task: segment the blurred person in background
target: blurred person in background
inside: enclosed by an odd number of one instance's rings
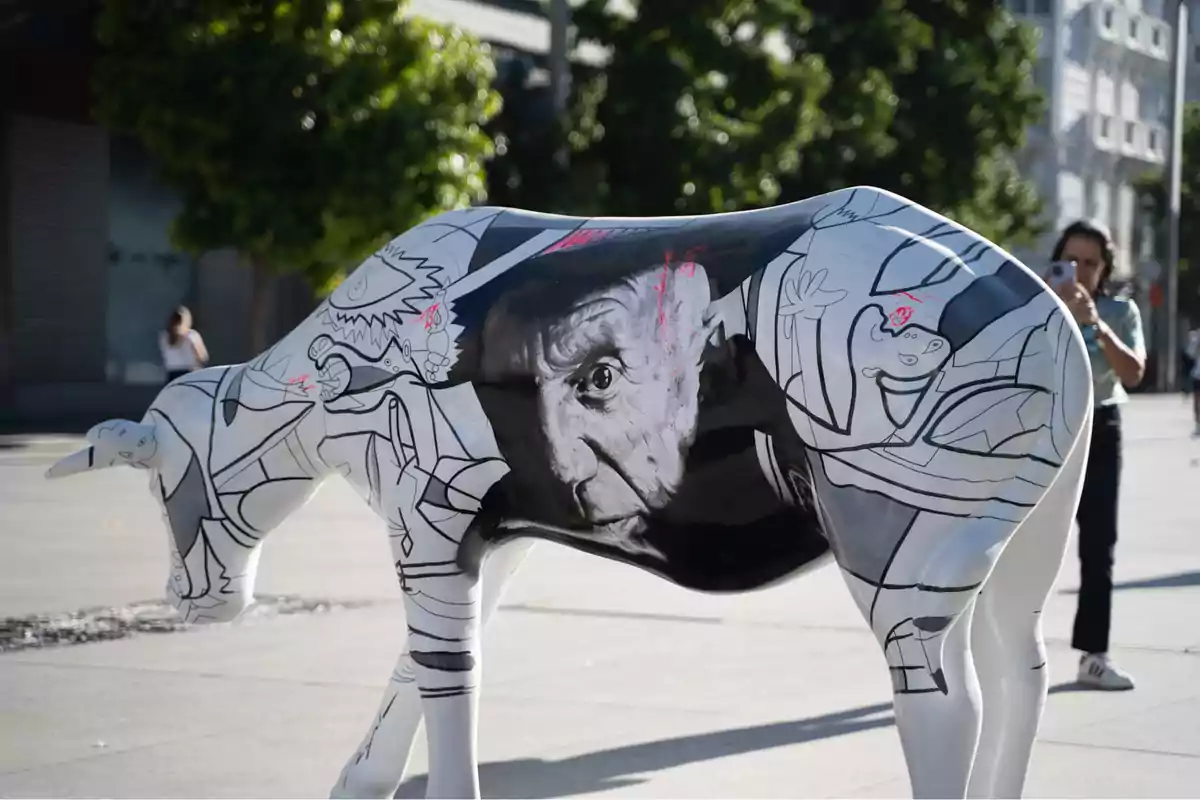
[[[159,333],[159,345],[168,383],[183,375],[201,368],[208,363],[209,356],[201,336],[192,326],[192,316],[188,308],[180,305],[169,317],[165,329]]]
[[[1133,677],[1112,663],[1109,654],[1114,560],[1117,535],[1122,450],[1121,407],[1128,399],[1127,388],[1135,388],[1143,379],[1146,356],[1140,312],[1132,298],[1113,296],[1108,285],[1115,268],[1115,246],[1106,226],[1081,219],[1064,228],[1054,249],[1052,261],[1075,262],[1075,277],[1054,286],[1079,326],[1088,347],[1092,371],[1095,409],[1089,456],[1077,517],[1081,583],[1071,645],[1082,653],[1077,677],[1081,684],[1097,689],[1114,690],[1133,689]]]

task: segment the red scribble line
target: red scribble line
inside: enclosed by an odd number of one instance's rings
[[[898,329],[909,321],[912,315],[912,308],[908,306],[902,306],[895,310],[889,317],[889,321],[892,323],[893,327]]]
[[[440,304],[439,303],[435,303],[424,311],[419,317],[424,323],[425,330],[430,330],[433,324],[434,317],[434,313]]]
[[[573,232],[559,241],[546,248],[542,253],[549,253],[569,249],[608,237],[617,229],[592,228],[594,229],[583,229]]]
[[[906,291],[901,291],[899,293],[918,303],[923,303],[923,301]]]
[[[287,385],[291,386],[294,385],[298,385],[303,391],[308,392],[312,391],[316,387],[312,385],[306,385],[310,375],[306,374],[301,376],[287,380]]]
[[[665,294],[671,260],[673,255],[672,251],[666,252],[659,283],[655,287],[655,292],[658,294],[657,303],[659,326],[666,326],[666,320],[664,306]]]
[[[666,326],[666,317],[664,307],[665,293],[674,253],[673,249],[664,252],[664,261],[660,280],[655,290],[658,295],[657,301],[659,325]],[[687,277],[694,277],[698,264],[693,260],[696,255],[707,248],[703,245],[687,249],[683,255],[684,261],[679,265],[679,270]]]

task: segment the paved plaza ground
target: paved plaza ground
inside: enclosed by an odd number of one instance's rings
[[[482,782],[484,797],[895,797],[909,794],[884,663],[833,567],[787,585],[736,598],[688,593],[642,572],[547,544],[538,546],[522,568],[485,640],[486,676],[481,715]],[[0,654],[0,797],[324,797],[365,731],[402,643],[403,617],[383,527],[346,486],[331,482],[266,543],[259,592],[311,599],[327,610],[256,617],[231,625]],[[1109,694],[1081,691],[1073,685],[1076,657],[1067,645],[1078,575],[1072,548],[1045,615],[1053,686],[1026,794],[1041,797],[1200,797],[1200,440],[1191,439],[1188,406],[1174,397],[1138,397],[1128,410],[1126,464],[1114,618],[1114,655],[1140,682],[1136,691]],[[140,472],[113,470],[54,483],[42,480],[42,471],[78,440],[36,438],[0,441],[0,618],[60,613],[161,599],[167,539]],[[422,747],[401,796],[422,796],[425,755]]]

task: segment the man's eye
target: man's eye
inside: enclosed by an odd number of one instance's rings
[[[605,365],[598,365],[592,372],[590,378],[592,385],[601,390],[609,388],[613,381],[613,377],[611,369]]]
[[[614,384],[616,377],[614,370],[609,364],[596,364],[587,374],[584,378],[579,381],[578,390],[583,393],[596,391],[603,392],[607,390]]]

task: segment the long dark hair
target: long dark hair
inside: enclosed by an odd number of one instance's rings
[[[1106,296],[1109,292],[1109,281],[1115,269],[1116,249],[1113,238],[1107,226],[1095,220],[1082,219],[1073,222],[1064,228],[1053,250],[1051,260],[1056,261],[1061,260],[1065,246],[1069,239],[1076,236],[1089,238],[1100,247],[1104,266],[1095,292],[1096,296]]]
[[[165,331],[169,345],[173,347],[177,345],[182,339],[184,334],[191,326],[192,317],[189,309],[184,306],[179,306],[173,311],[169,317],[165,327]]]

